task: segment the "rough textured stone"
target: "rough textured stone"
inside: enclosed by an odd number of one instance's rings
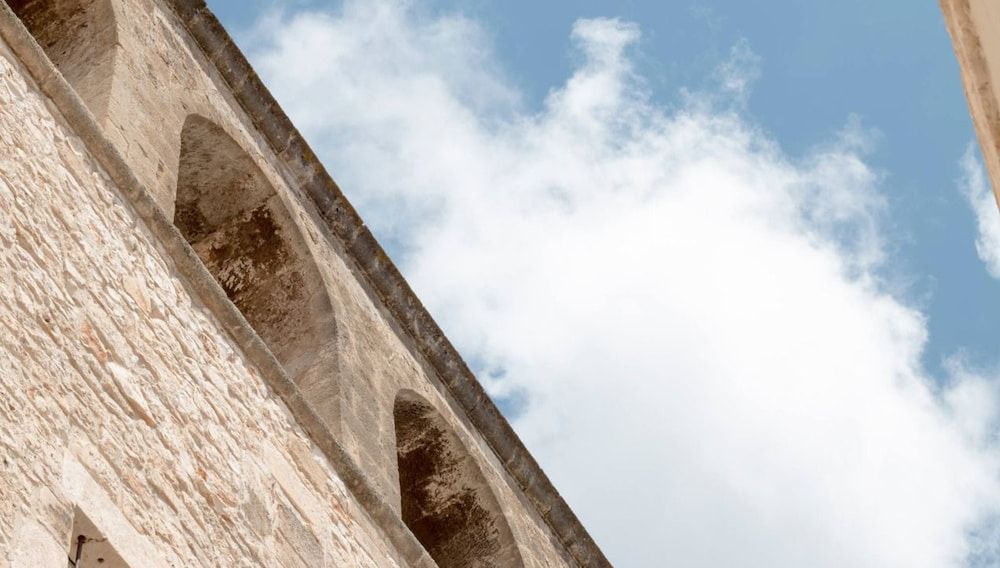
[[[301,466],[278,468],[272,464],[301,462],[309,454],[289,450],[311,444],[207,312],[193,301],[150,235],[76,137],[48,108],[6,47],[0,46],[0,162],[3,174],[0,184],[0,319],[0,451],[5,465],[0,498],[0,547],[13,566],[37,547],[47,548],[50,536],[65,556],[70,537],[67,515],[51,515],[38,490],[50,490],[51,501],[65,505],[74,501],[65,488],[67,456],[72,456],[110,497],[111,504],[169,565],[286,565],[272,547],[261,547],[254,558],[244,543],[262,539],[312,538],[309,554],[325,560],[311,565],[392,565],[393,554],[366,516],[347,517],[340,513],[351,499],[333,470],[313,456],[306,475]],[[308,503],[310,516],[287,532],[274,529],[288,518],[269,513],[292,501]],[[323,487],[300,477],[316,478],[323,474]]]
[[[36,0],[9,3],[28,18],[45,1],[72,15],[103,6],[101,26],[114,31],[115,43],[87,35],[86,26],[63,28],[98,58],[48,56],[77,93],[68,88],[33,41],[24,40],[5,7],[0,19],[0,111],[0,474],[0,565],[18,562],[26,542],[70,545],[75,506],[104,531],[130,565],[394,566],[430,564],[430,558],[406,527],[399,472],[396,404],[400,392],[412,393],[431,409],[460,466],[456,488],[466,483],[489,516],[497,543],[486,547],[501,566],[561,566],[575,563],[561,533],[557,534],[481,431],[517,440],[501,418],[483,426],[470,419],[425,352],[402,327],[390,302],[426,314],[369,234],[343,242],[296,183],[330,179],[321,171],[303,177],[275,155],[274,142],[291,128],[269,102],[261,107],[278,126],[267,133],[245,112],[222,74],[245,66],[212,61],[233,50],[225,40],[201,45],[181,24],[201,19],[205,34],[219,34],[213,17],[178,13],[154,0]],[[113,61],[105,92],[92,90],[75,65]],[[206,183],[236,189],[201,202],[205,168],[236,168]],[[212,149],[211,132],[237,150],[223,162],[198,161]],[[372,273],[385,274],[400,296],[387,299],[370,286]],[[260,211],[258,196],[271,222],[242,230]],[[369,253],[365,260],[347,252],[355,240]],[[254,243],[274,238],[281,246],[258,249]],[[279,297],[270,293],[279,286],[300,292]],[[261,281],[267,286],[259,292],[240,294]],[[191,120],[203,127],[189,139]],[[339,197],[337,209],[356,215]],[[578,531],[573,517],[559,525]],[[481,407],[481,394],[465,393]],[[240,254],[218,256],[228,246]],[[253,250],[282,257],[262,259]],[[236,208],[208,222],[228,205]]]

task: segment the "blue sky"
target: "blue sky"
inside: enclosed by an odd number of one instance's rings
[[[886,273],[929,316],[930,340],[925,353],[926,364],[941,378],[943,360],[960,353],[978,365],[995,365],[1000,325],[1000,293],[974,252],[974,220],[963,197],[953,189],[959,173],[956,163],[974,136],[952,49],[939,8],[934,2],[914,3],[906,0],[822,2],[799,2],[794,0],[689,2],[538,2],[477,0],[473,2],[434,2],[437,11],[458,11],[486,22],[506,71],[536,106],[572,72],[573,56],[567,31],[578,17],[615,16],[642,24],[642,54],[637,61],[656,98],[667,105],[676,104],[678,87],[703,85],[712,70],[729,56],[730,47],[743,39],[762,60],[762,74],[749,101],[749,115],[794,157],[825,141],[853,115],[880,135],[868,161],[886,177],[894,259]],[[266,0],[245,2],[214,0],[208,4],[237,38],[262,13],[282,3]],[[284,2],[286,9],[336,8],[337,2],[312,0]]]
[[[966,191],[975,188],[984,227],[996,217],[974,160],[961,161],[974,137],[949,39],[936,4],[906,1],[772,2],[437,2],[209,1],[434,314],[511,417],[513,424],[614,562],[624,566],[819,566],[997,566],[998,470],[997,285],[976,249],[979,228]]]

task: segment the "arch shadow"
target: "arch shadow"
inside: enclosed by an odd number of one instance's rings
[[[394,403],[394,418],[401,499],[402,519],[441,568],[523,567],[523,561],[505,516],[487,480],[467,449],[433,406],[417,393],[404,389],[398,393]]]
[[[177,189],[175,197],[174,224],[198,255],[206,267],[331,429],[339,429],[339,389],[337,381],[336,327],[332,306],[320,273],[299,229],[278,194],[251,157],[217,124],[199,115],[189,115],[182,127]]]

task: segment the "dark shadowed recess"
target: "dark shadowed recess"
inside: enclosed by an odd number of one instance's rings
[[[200,116],[191,115],[186,120],[182,131],[174,223],[225,292],[321,414],[329,420],[336,405],[335,362],[335,329],[332,311],[321,277],[296,225],[275,190],[248,154],[216,124]]]
[[[401,497],[402,519],[441,568],[522,567],[523,562],[502,512],[482,473],[460,441],[430,404],[412,391],[402,391],[396,398],[394,412]]]

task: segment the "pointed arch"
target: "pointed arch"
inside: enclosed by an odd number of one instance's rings
[[[278,194],[251,157],[221,127],[201,116],[189,115],[182,128],[177,188],[175,197],[174,224],[189,243],[229,297],[331,428],[339,426],[339,390],[336,379],[336,328],[332,308],[321,276],[299,230]]]
[[[441,568],[523,567],[523,561],[503,512],[485,477],[463,444],[432,405],[412,390],[402,390],[396,395],[394,413],[402,519]]]
[[[7,0],[8,4],[18,16],[65,78],[71,84],[101,124],[107,115],[115,69],[118,45],[118,25],[112,0]]]

